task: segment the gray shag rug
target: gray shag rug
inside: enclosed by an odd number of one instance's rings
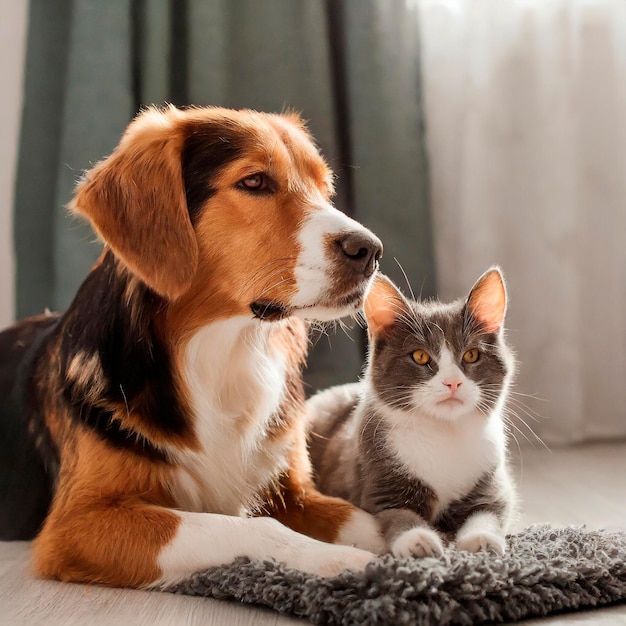
[[[187,580],[166,590],[175,593],[234,600],[244,603],[269,607],[283,614],[307,619],[316,624],[382,624],[455,625],[513,621],[555,613],[597,607],[626,600],[626,533],[588,530],[580,527],[554,528],[547,526],[534,526],[509,537],[509,549],[503,558],[484,553],[473,554],[448,549],[442,559],[396,559],[388,555],[370,563],[364,573],[347,572],[332,578],[324,578],[295,571],[274,562],[239,559],[232,564],[197,573]]]

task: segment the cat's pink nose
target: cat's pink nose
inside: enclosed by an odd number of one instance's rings
[[[451,396],[454,396],[458,389],[462,384],[462,380],[458,377],[452,377],[443,380],[443,384],[449,388]]]

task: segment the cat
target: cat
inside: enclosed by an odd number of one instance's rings
[[[503,412],[515,368],[514,356],[505,339],[503,326],[508,300],[503,276],[498,267],[493,267],[479,278],[466,299],[447,304],[435,301],[421,302],[407,299],[389,279],[379,273],[363,306],[368,327],[369,345],[366,368],[361,382],[335,387],[313,396],[308,403],[309,450],[318,488],[325,494],[344,498],[377,517],[389,551],[397,557],[442,556],[445,543],[455,541],[457,549],[472,552],[485,550],[502,556],[506,548],[505,536],[513,521],[516,508],[516,493],[508,465],[506,435]]]

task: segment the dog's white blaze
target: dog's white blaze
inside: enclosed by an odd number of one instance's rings
[[[161,578],[149,586],[158,587],[176,583],[199,570],[232,562],[238,555],[256,559],[274,559],[298,570],[324,576],[336,575],[347,569],[361,570],[375,557],[372,553],[356,548],[325,543],[310,538],[295,532],[271,518],[245,518],[222,515],[175,511],[181,522],[173,539],[160,553],[157,563],[162,573]]]
[[[271,478],[287,468],[286,444],[268,438],[267,431],[283,398],[286,370],[285,357],[269,345],[270,335],[277,327],[242,316],[210,324],[196,333],[185,348],[184,375],[191,396],[196,432],[201,444],[201,451],[178,453],[177,460],[182,467],[171,490],[181,506],[193,511],[210,511],[236,515],[243,513],[242,507],[253,506],[259,489],[267,484]]]
[[[300,251],[295,271],[297,290],[291,301],[291,305],[298,309],[304,309],[303,313],[304,317],[321,321],[328,321],[350,312],[349,308],[338,313],[337,309],[329,309],[322,306],[314,306],[331,292],[332,288],[333,260],[326,257],[325,252],[328,236],[339,237],[350,232],[367,232],[362,226],[326,202],[319,202],[316,207],[311,211],[301,227],[298,239]]]

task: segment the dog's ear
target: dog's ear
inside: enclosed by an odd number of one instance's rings
[[[160,295],[172,300],[177,298],[189,288],[197,268],[198,260],[198,246],[187,208],[182,172],[181,159],[184,140],[182,125],[176,122],[180,114],[174,107],[163,111],[150,109],[138,116],[129,126],[114,152],[88,172],[79,186],[70,208],[88,218],[100,236],[129,269]]]

